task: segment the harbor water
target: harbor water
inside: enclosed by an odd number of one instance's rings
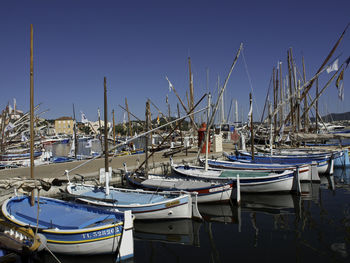
[[[302,183],[302,196],[287,194],[270,194],[242,195],[242,202],[240,207],[230,204],[200,205],[199,209],[203,217],[203,221],[186,220],[164,221],[135,221],[134,236],[134,262],[231,262],[350,262],[350,169],[336,169],[333,176],[321,176],[321,183]],[[115,262],[115,255],[93,256],[85,257],[56,255],[61,262]],[[49,253],[39,255],[42,262],[57,262]]]

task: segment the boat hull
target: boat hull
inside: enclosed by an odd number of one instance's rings
[[[221,169],[238,170],[250,170],[260,172],[279,172],[287,170],[296,170],[296,166],[290,165],[267,164],[247,163],[245,163],[237,161],[228,161],[212,160],[208,160],[208,165],[213,168]],[[312,177],[311,170],[311,165],[307,164],[299,166],[299,177],[300,181],[311,181]]]
[[[131,210],[136,219],[169,219],[192,218],[192,198],[190,193],[179,193],[179,191],[175,197],[173,193],[167,192],[156,193],[152,191],[135,190],[118,188],[109,188],[110,196],[107,196],[108,200],[104,201],[103,198],[106,198],[105,190],[103,188],[97,191],[93,185],[73,184],[68,184],[67,189],[68,193],[75,195],[83,202],[98,206],[111,211],[122,211]],[[143,202],[146,198],[148,200],[157,199],[158,196],[160,201],[150,202]],[[173,196],[170,198],[166,197],[168,196]],[[138,201],[136,197],[140,197]],[[114,200],[118,200],[115,203]],[[125,200],[127,198],[130,200]]]
[[[230,200],[232,194],[233,182],[222,182],[215,180],[211,181],[207,180],[196,180],[195,178],[192,180],[185,179],[182,177],[169,177],[158,175],[148,175],[148,179],[143,180],[139,179],[138,175],[126,175],[126,178],[129,183],[134,186],[139,187],[150,190],[159,191],[185,191],[197,194],[197,203],[216,202],[225,202]]]
[[[24,196],[20,197],[14,197],[5,201],[2,206],[2,212],[6,219],[17,225],[26,227],[30,226],[34,226],[38,223],[40,233],[45,236],[47,248],[51,251],[55,253],[74,255],[110,254],[116,252],[119,246],[119,258],[122,259],[133,257],[133,240],[132,229],[133,223],[130,211],[123,213],[112,213],[93,207],[80,204],[72,203],[45,197],[40,197],[39,206],[37,198],[32,207],[30,204],[30,197]]]
[[[287,170],[285,172],[278,174],[270,174],[266,173],[266,176],[258,176],[259,173],[253,171],[249,176],[245,176],[243,172],[224,171],[216,169],[206,171],[201,167],[179,166],[172,166],[172,171],[176,174],[182,176],[206,178],[214,178],[220,180],[232,180],[237,181],[237,175],[239,175],[240,187],[241,192],[255,193],[260,192],[289,192],[293,190],[294,172]]]

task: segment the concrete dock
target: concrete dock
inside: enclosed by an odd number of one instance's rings
[[[36,166],[34,170],[34,176],[39,179],[48,178],[61,178],[65,177],[65,171],[70,170],[88,161],[84,160],[82,161],[78,161],[55,164],[52,164]],[[109,157],[109,162],[114,174],[120,174],[122,169],[124,170],[123,164],[125,163],[130,170],[138,166],[138,162],[141,163],[145,160],[145,154],[138,154],[136,155],[129,155],[114,157]],[[72,177],[75,175],[81,175],[85,177],[97,177],[99,174],[99,169],[104,167],[104,158],[98,158],[93,160],[73,171],[68,174]],[[22,167],[24,168],[19,168],[0,170],[0,180],[8,179],[17,177],[26,178],[30,178],[30,167]],[[197,148],[192,148],[185,152],[176,153],[173,157],[174,163],[181,163],[186,162],[191,163],[196,161],[197,153]],[[163,157],[163,152],[156,152],[149,160],[149,168],[159,168],[170,163],[170,159],[167,157]],[[233,150],[233,143],[224,143],[223,145],[224,151],[228,152]],[[222,152],[216,153],[210,152],[209,158],[213,157],[217,158],[222,156]],[[203,154],[200,154],[201,158],[205,158]]]

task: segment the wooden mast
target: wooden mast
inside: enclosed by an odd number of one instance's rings
[[[103,150],[103,146],[102,138],[101,129],[102,131],[101,121],[100,110],[98,107],[98,115],[99,129],[99,136],[102,152]]]
[[[318,100],[316,100],[316,117],[315,115],[316,119],[315,123],[316,127],[315,132],[317,135],[318,131],[318,119],[319,109]],[[319,90],[318,77],[316,80],[316,97],[320,96],[319,95]]]
[[[149,170],[148,163],[148,152],[149,138],[149,134],[147,134],[145,140],[145,177],[148,178],[148,168]],[[146,132],[150,131],[149,130],[150,114],[150,105],[149,100],[147,100],[146,105],[145,117],[146,121]]]
[[[33,56],[33,26],[31,23],[30,28],[30,178],[34,180],[34,77]],[[34,206],[34,191],[32,191],[31,196],[31,206]]]
[[[132,129],[130,117],[130,114],[128,106],[127,98],[125,98],[125,104],[128,115],[128,121],[129,135],[131,138],[132,134]]]
[[[189,109],[192,109],[194,105],[194,93],[193,82],[193,78],[191,68],[191,59],[192,58],[188,57],[189,69],[189,76],[190,84],[189,82],[190,96],[189,105]],[[194,118],[191,118],[191,124],[193,132],[194,137],[196,133],[195,128],[194,122]]]
[[[290,102],[290,112],[292,128],[294,125],[294,120],[293,103],[293,98],[292,93],[293,95],[292,88],[292,75],[291,58],[291,50],[292,49],[288,50],[288,56],[287,54],[288,60],[288,78]]]
[[[279,70],[280,76],[279,74],[280,94],[280,100],[282,106],[283,104],[283,87],[282,70],[282,62],[279,62]],[[283,106],[280,107],[279,120],[279,126],[281,129],[283,122]]]
[[[114,108],[112,112],[113,116],[113,145],[114,147],[116,143],[116,139],[115,124],[115,115]]]
[[[303,115],[304,125],[304,131],[307,132],[308,132],[309,128],[309,114],[307,110]],[[303,73],[303,82],[305,85],[306,81],[306,76],[305,69],[304,56],[302,57]],[[304,109],[307,109],[308,107],[308,101],[307,96],[305,96],[304,101]]]
[[[105,148],[104,146],[105,160],[105,172],[107,178],[109,172],[108,165],[108,123],[107,100],[107,94],[106,81],[106,77],[104,77],[104,142]],[[106,177],[106,181],[108,180]]]
[[[250,124],[251,140],[251,153],[252,159],[254,162],[254,139],[253,122],[253,113],[251,110],[250,117]],[[252,96],[251,92],[249,96],[250,102],[250,109],[252,109]]]
[[[75,111],[74,102],[73,104],[73,115],[74,121],[73,125],[74,141],[73,140],[74,146],[74,156],[76,160],[77,157],[77,152],[78,144],[76,128],[76,120]]]
[[[273,106],[274,112],[276,111],[277,105],[277,100],[276,96],[277,92],[276,86],[276,76],[278,73],[276,75],[275,69],[274,67],[273,69]],[[273,122],[274,124],[273,143],[274,141],[275,143],[277,134],[276,135],[277,127],[277,116],[275,113],[274,117]]]

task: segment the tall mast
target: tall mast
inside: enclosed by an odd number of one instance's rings
[[[279,73],[280,73],[279,77],[279,81],[280,87],[279,86],[280,92],[280,101],[282,106],[283,104],[283,87],[282,70],[282,62],[279,62]],[[279,118],[279,127],[282,127],[284,117],[283,116],[283,106],[280,107]]]
[[[132,129],[131,125],[130,114],[128,106],[127,98],[125,98],[125,104],[128,116],[128,120],[129,134],[130,138],[132,135]]]
[[[191,61],[190,57],[188,57],[189,69],[189,76],[190,84],[189,82],[190,96],[189,105],[189,109],[192,109],[194,105],[194,92],[193,81],[193,77],[191,69]],[[191,119],[191,124],[193,132],[194,135],[195,133],[194,119],[195,118]]]
[[[276,75],[279,75],[275,73],[275,68],[273,68],[273,108],[275,113],[277,106],[276,92],[277,94],[276,87]],[[274,122],[274,138],[273,140],[274,142],[277,135],[276,133],[277,129],[277,115],[274,115],[273,124]]]
[[[290,112],[292,127],[294,126],[294,117],[293,106],[293,102],[292,93],[293,95],[292,86],[292,74],[291,57],[291,47],[288,51],[288,83],[289,87],[290,105]]]
[[[106,77],[104,77],[104,142],[105,148],[104,146],[105,158],[105,170],[106,178],[108,175],[109,170],[108,167],[108,122],[107,99],[107,94],[106,81]],[[109,179],[106,179],[106,180],[107,181]]]
[[[103,145],[102,138],[101,129],[102,131],[101,121],[100,110],[98,107],[98,115],[99,129],[99,133],[101,148],[103,152]]]
[[[113,145],[114,147],[116,143],[116,139],[115,124],[115,115],[114,108],[112,112],[113,116]]]
[[[33,56],[33,26],[31,23],[30,28],[30,175],[31,179],[34,179],[34,77]],[[34,206],[34,191],[32,191],[31,194],[31,206]]]
[[[148,177],[148,168],[149,170],[148,163],[148,152],[149,138],[149,134],[147,134],[145,140],[145,175],[147,179]],[[150,104],[149,100],[147,100],[146,105],[145,117],[146,121],[146,132],[150,131],[149,130],[150,124]]]
[[[251,140],[251,153],[252,159],[254,162],[254,141],[253,120],[253,112],[251,112],[250,119],[250,124]],[[251,92],[249,96],[250,102],[250,109],[252,109],[252,96]]]
[[[303,115],[304,125],[304,131],[307,132],[308,132],[309,120],[309,115],[308,111],[305,111]],[[304,56],[302,57],[303,73],[303,82],[305,85],[306,81],[306,76],[305,69]],[[304,110],[308,108],[308,101],[307,96],[305,96],[304,101]]]
[[[318,122],[319,108],[319,104],[317,99],[316,102],[316,119],[315,123],[316,127],[315,132],[317,135],[318,131]],[[316,80],[316,98],[318,98],[319,94],[319,88],[318,77]]]
[[[73,126],[73,130],[74,136],[73,134],[74,138],[73,136],[74,142],[73,140],[74,146],[74,156],[76,160],[77,157],[77,148],[78,144],[77,146],[78,139],[77,141],[76,125],[76,119],[75,112],[74,103],[73,105],[73,115],[74,121]]]
[[[33,56],[33,26],[31,23],[30,28],[30,175],[33,180],[34,178],[34,77]]]

